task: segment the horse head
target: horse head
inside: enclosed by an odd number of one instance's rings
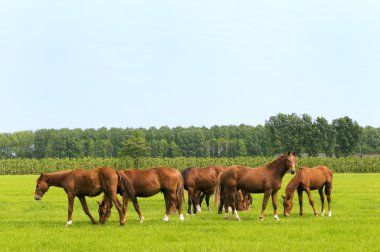
[[[98,202],[97,200],[98,205],[99,221],[100,224],[104,224],[109,218],[111,214],[111,212],[112,202],[111,205],[107,204],[105,200],[102,200],[102,202]]]
[[[42,196],[48,191],[49,187],[49,186],[45,179],[43,174],[41,174],[39,178],[38,178],[36,182],[36,187],[35,194],[34,196],[35,200],[41,200]]]
[[[295,151],[292,153],[289,151],[286,158],[286,168],[291,171],[290,172],[291,174],[295,174],[296,170],[296,156]]]
[[[293,206],[293,202],[291,198],[290,197],[286,197],[282,195],[283,201],[284,213],[284,217],[289,217]]]

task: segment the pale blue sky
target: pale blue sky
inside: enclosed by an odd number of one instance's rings
[[[349,115],[361,125],[380,127],[380,1],[337,1],[331,0],[301,1],[177,1],[41,1],[2,0],[0,6],[0,133],[47,128],[151,127],[199,126],[252,124],[264,124],[269,117],[281,113],[308,114],[314,118],[322,116],[330,120]]]

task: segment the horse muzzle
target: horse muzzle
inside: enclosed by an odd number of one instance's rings
[[[35,201],[36,200],[41,200],[41,196],[36,194],[34,196]]]

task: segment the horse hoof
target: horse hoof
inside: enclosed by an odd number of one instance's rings
[[[181,220],[179,221],[184,221],[185,219],[183,215],[184,214],[180,214],[179,219]]]
[[[274,219],[277,221],[281,220],[279,219],[278,215],[274,215]]]

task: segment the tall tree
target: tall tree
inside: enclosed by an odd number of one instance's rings
[[[356,121],[352,121],[352,119],[347,116],[333,120],[332,124],[335,129],[337,133],[336,138],[336,144],[335,154],[337,157],[342,156],[348,156],[354,154],[355,150],[359,145],[361,130],[360,126],[358,125]]]

